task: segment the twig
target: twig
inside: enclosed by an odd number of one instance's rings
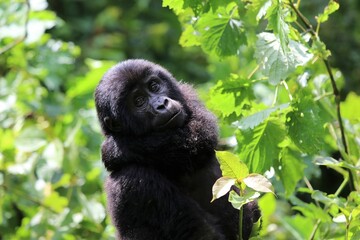
[[[338,89],[329,63],[328,60],[325,59],[323,60],[327,69],[331,82],[333,90],[333,93],[335,97],[336,108],[337,112],[337,116],[339,124],[341,135],[341,137],[345,153],[348,154],[349,154],[347,145],[345,137],[345,133],[342,119],[341,115],[340,106],[341,99],[340,97],[340,93]]]

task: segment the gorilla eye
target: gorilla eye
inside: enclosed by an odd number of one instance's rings
[[[140,107],[144,105],[145,103],[145,97],[141,96],[139,96],[135,98],[134,103],[136,107]]]
[[[153,82],[152,80],[149,84],[149,90],[152,92],[158,92],[160,89],[160,84],[157,82],[153,80]]]

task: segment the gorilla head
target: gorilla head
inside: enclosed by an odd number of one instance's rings
[[[97,88],[95,96],[97,109],[101,125],[106,135],[116,134],[135,135],[142,135],[157,131],[181,127],[184,125],[188,115],[191,114],[188,108],[185,104],[183,96],[180,93],[178,83],[166,69],[145,60],[129,60],[119,64],[114,67],[105,75]]]

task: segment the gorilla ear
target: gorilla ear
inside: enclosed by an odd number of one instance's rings
[[[118,124],[117,124],[113,121],[112,120],[110,117],[106,117],[103,119],[106,126],[107,127],[112,131],[116,132],[120,132],[121,130],[121,126]]]

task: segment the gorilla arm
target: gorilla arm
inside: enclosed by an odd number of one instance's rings
[[[152,168],[131,164],[118,171],[111,173],[107,180],[106,187],[109,201],[108,204],[109,210],[121,240],[156,240],[160,239],[165,240],[220,240],[225,239],[218,229],[210,215],[202,210],[195,201],[189,198],[183,193],[171,182],[160,173]]]

